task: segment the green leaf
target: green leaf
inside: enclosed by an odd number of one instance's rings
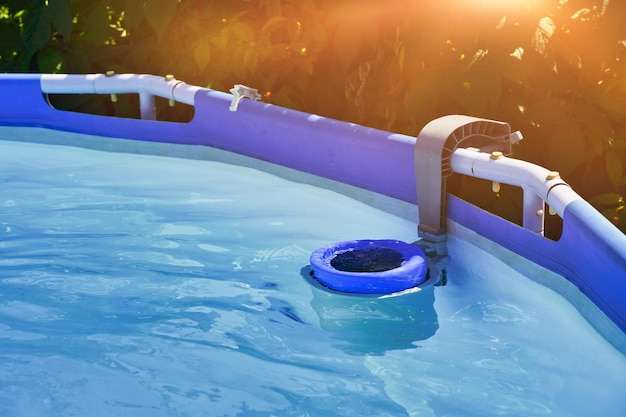
[[[54,26],[62,36],[68,40],[71,38],[72,24],[72,13],[69,0],[48,0],[48,7],[50,15],[50,18]]]
[[[133,68],[142,68],[148,62],[150,57],[155,55],[155,50],[158,46],[154,41],[154,37],[149,36],[136,40],[133,46],[133,53],[127,54],[123,62],[124,66],[132,71],[137,71]]]
[[[144,2],[139,0],[132,0],[128,2],[126,8],[124,11],[123,27],[128,31],[131,31],[137,28],[141,24],[144,19]]]
[[[40,71],[44,73],[61,73],[65,72],[66,64],[65,59],[56,51],[47,48],[43,50],[38,52],[37,56],[37,60],[38,66]]]
[[[204,26],[200,16],[187,16],[183,22],[185,29],[187,29],[194,34],[198,34],[198,35],[203,32],[202,28]]]
[[[565,40],[558,36],[554,36],[551,41],[552,43],[552,47],[556,53],[558,55],[568,64],[574,68],[578,70],[582,69],[582,59],[581,57],[575,48],[575,45],[572,45]]]
[[[547,16],[540,19],[536,29],[531,43],[534,48],[539,54],[544,56],[547,54],[548,46],[550,39],[553,35],[556,29],[556,25],[551,17]]]
[[[593,105],[584,103],[574,104],[571,108],[573,115],[581,124],[583,129],[590,140],[594,150],[600,155],[602,154],[609,143],[612,136],[613,128],[605,113],[599,110]]]
[[[589,201],[593,204],[598,205],[604,205],[617,206],[622,204],[624,200],[620,194],[613,192],[609,193],[603,193],[595,196]]]
[[[21,37],[20,31],[18,26],[12,24],[2,23],[0,26],[0,56],[7,57],[11,55],[15,52],[19,52],[23,50],[25,45],[24,44]]]
[[[310,59],[306,59],[299,62],[299,68],[306,73],[309,77],[313,77],[314,68],[314,64]]]
[[[209,42],[201,39],[201,40],[197,42],[193,48],[193,56],[195,61],[197,65],[200,70],[204,70],[208,64],[210,60],[210,52],[211,50]]]
[[[604,95],[596,97],[596,104],[604,109],[607,113],[613,113],[622,117],[626,114],[626,101],[621,93],[617,95]]]
[[[621,160],[615,153],[611,152],[607,152],[605,155],[605,163],[607,174],[611,182],[615,188],[619,188],[622,179],[623,173],[623,165]]]
[[[526,82],[528,75],[528,67],[522,59],[518,59],[510,55],[505,56],[499,58],[499,64],[500,72],[503,78],[514,83],[519,84]]]
[[[526,112],[527,116],[532,122],[540,127],[546,126],[557,122],[565,117],[568,111],[567,106],[564,105],[562,100],[558,98],[546,97],[536,102],[529,106]]]
[[[242,41],[251,42],[255,40],[254,32],[251,27],[247,24],[240,22],[235,22],[231,27],[232,32]]]
[[[48,10],[45,6],[43,2],[42,2],[29,11],[25,19],[23,28],[22,37],[26,45],[26,51],[30,56],[47,44],[50,38],[51,34],[50,19],[48,14]]]
[[[87,16],[84,25],[84,37],[86,41],[92,44],[99,45],[103,43],[108,39],[110,26],[108,12],[103,3],[98,2],[96,5]]]
[[[228,28],[223,28],[220,32],[219,36],[212,36],[210,39],[211,43],[215,46],[223,50],[227,48],[228,41],[230,36],[229,37],[229,32]]]
[[[245,51],[244,55],[243,60],[244,65],[250,74],[254,74],[256,70],[259,59],[259,52],[258,48],[250,48]]]
[[[364,37],[353,27],[346,25],[340,25],[337,29],[331,42],[343,71],[343,75],[348,75],[355,63],[356,59],[361,52],[367,45],[364,44]],[[377,31],[377,27],[372,27],[372,32]]]
[[[265,34],[270,33],[275,30],[281,26],[281,23],[285,22],[287,20],[285,17],[281,16],[275,16],[271,18],[262,26],[261,33]]]
[[[18,14],[21,11],[23,11],[36,8],[36,7],[40,6],[41,0],[9,0],[3,2],[3,6],[5,5],[9,8],[10,12],[14,15]]]
[[[547,152],[548,150],[548,159],[551,165],[565,177],[572,172],[583,162],[586,155],[585,150],[585,143],[583,133],[580,127],[572,117],[566,117],[557,125],[552,136],[548,141]]]
[[[110,10],[115,11],[113,12],[119,13],[126,9],[131,1],[125,0],[107,0],[107,4]],[[133,0],[132,1],[132,3],[138,2],[141,3],[141,1]]]
[[[400,72],[403,72],[405,59],[405,53],[406,53],[404,45],[400,45],[397,51],[397,59]]]
[[[435,68],[430,68],[420,72],[418,77],[414,81],[410,83],[409,87],[405,94],[402,107],[404,113],[402,117],[411,120],[412,117],[417,117],[424,122],[420,126],[439,116],[438,112],[442,102],[447,99],[441,93],[444,87],[445,74]]]
[[[161,39],[164,33],[176,15],[178,4],[178,0],[149,0],[145,3],[144,12],[144,16],[148,23],[156,33],[158,38]]]
[[[265,9],[267,14],[271,16],[277,16],[281,14],[282,10],[281,0],[260,0],[259,5],[260,7]]]
[[[499,103],[502,93],[502,86],[501,77],[498,70],[492,65],[484,64],[486,65],[478,65],[463,74],[461,78],[453,84],[449,90],[454,99],[462,106],[464,111],[468,114],[479,115],[485,114],[488,109],[495,108]]]

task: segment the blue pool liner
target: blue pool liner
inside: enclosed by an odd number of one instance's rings
[[[412,204],[419,204],[421,200],[430,196],[417,196],[414,166],[415,137],[365,127],[250,100],[242,100],[236,112],[229,111],[232,95],[203,88],[196,91],[194,118],[188,123],[181,123],[100,116],[57,110],[49,106],[41,87],[41,74],[6,74],[0,76],[0,126],[37,127],[104,137],[156,142],[208,146],[225,150],[348,184]],[[589,204],[584,201],[574,201],[566,207],[563,218],[563,232],[558,242],[545,238],[449,194],[446,212],[449,219],[544,268],[563,276],[584,294],[626,334],[626,236]]]

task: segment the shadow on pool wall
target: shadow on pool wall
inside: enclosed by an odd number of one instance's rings
[[[390,350],[400,350],[420,347],[418,341],[426,340],[435,335],[439,327],[438,317],[434,307],[434,286],[429,286],[418,292],[399,296],[384,298],[374,295],[362,295],[342,293],[324,287],[310,275],[312,269],[307,266],[301,269],[301,274],[312,286],[313,298],[310,304],[319,316],[321,328],[331,333],[333,338],[341,342],[334,346],[350,355],[381,355]]]

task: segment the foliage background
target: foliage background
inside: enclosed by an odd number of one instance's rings
[[[382,129],[416,135],[429,120],[448,114],[465,114],[505,121],[526,136],[516,150],[516,156],[558,171],[578,191],[624,231],[626,218],[622,215],[626,185],[624,162],[626,139],[626,2],[613,0],[160,0],[0,0],[0,72],[88,73],[109,71],[174,75],[185,82],[225,91],[238,82],[259,88],[267,102]],[[521,214],[514,197],[470,185],[458,188],[489,209],[518,221]],[[101,100],[71,97],[57,105],[91,112],[124,115],[132,111],[128,98],[114,105]],[[185,119],[185,113],[173,117]]]

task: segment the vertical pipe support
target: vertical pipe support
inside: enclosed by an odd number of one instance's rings
[[[146,120],[156,120],[156,105],[155,96],[149,92],[143,91],[139,91],[140,109],[140,113],[141,119]]]
[[[523,215],[522,226],[526,229],[536,234],[543,236],[544,235],[545,201],[532,190],[523,188]]]

